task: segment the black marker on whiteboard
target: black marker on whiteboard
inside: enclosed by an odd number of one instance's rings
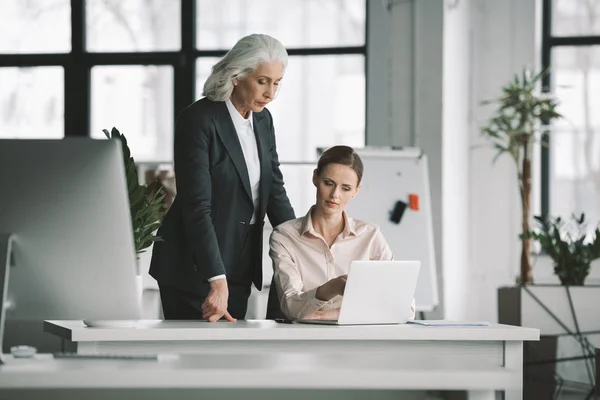
[[[391,213],[390,217],[390,221],[396,224],[399,224],[406,208],[408,204],[400,200],[398,200],[395,205],[394,208]]]

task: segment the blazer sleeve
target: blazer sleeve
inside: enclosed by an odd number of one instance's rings
[[[267,215],[272,226],[275,227],[282,223],[295,218],[295,214],[288,197],[284,185],[283,176],[280,167],[276,146],[276,141],[273,123],[274,122],[269,111],[270,124],[271,148],[270,148],[272,175],[273,176],[271,189],[266,209]]]
[[[177,117],[174,139],[174,166],[176,179],[177,197],[181,203],[183,224],[188,244],[192,250],[197,273],[201,274],[205,280],[226,273],[223,261],[220,254],[217,238],[211,217],[211,179],[209,167],[209,155],[210,137],[208,133],[209,128],[198,116],[194,116],[189,109],[184,111]]]

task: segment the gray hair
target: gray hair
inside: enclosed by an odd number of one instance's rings
[[[203,95],[213,101],[225,101],[230,97],[234,87],[233,82],[233,78],[243,79],[261,64],[274,62],[278,61],[282,62],[285,71],[288,61],[288,55],[286,50],[278,40],[270,36],[262,34],[251,34],[240,39],[227,53],[218,63],[213,66],[211,73],[204,84]]]

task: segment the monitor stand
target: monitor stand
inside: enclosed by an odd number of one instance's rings
[[[3,338],[5,325],[5,317],[7,305],[9,271],[11,264],[11,248],[13,237],[11,234],[0,233],[0,365],[4,364],[2,353]]]

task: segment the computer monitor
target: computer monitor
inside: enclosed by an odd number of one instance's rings
[[[44,319],[134,320],[140,317],[141,306],[136,287],[136,262],[127,187],[122,156],[121,143],[117,140],[96,140],[84,138],[71,138],[60,140],[0,140],[0,239],[12,234],[12,266],[9,271],[4,349],[10,344],[31,344],[33,333],[42,332]]]

